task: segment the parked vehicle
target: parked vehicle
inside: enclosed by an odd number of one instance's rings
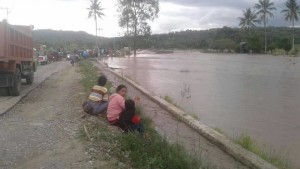
[[[46,51],[46,45],[40,44],[36,44],[35,47],[36,45],[37,54],[40,65],[45,65],[49,63],[49,59],[47,54]]]
[[[49,57],[48,58],[49,62],[54,62],[61,61],[63,57],[63,53],[62,52],[52,51],[51,52],[50,51],[48,55]]]
[[[34,67],[35,65],[34,69],[36,70],[39,64],[39,62],[36,50],[37,49],[33,48],[33,57]]]
[[[32,84],[34,77],[34,72],[36,71],[36,67],[33,56],[32,26],[23,26],[11,25],[4,19],[0,24],[0,84],[0,88],[6,90],[9,95],[16,96],[20,95],[21,82],[21,78],[26,79],[26,84]]]

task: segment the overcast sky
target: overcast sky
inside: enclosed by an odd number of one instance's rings
[[[259,0],[160,0],[160,9],[159,18],[152,23],[152,33],[165,33],[176,30],[195,29],[206,29],[226,26],[233,27],[238,27],[239,20],[236,18],[242,15],[242,10],[248,7],[252,7]],[[9,21],[12,24],[28,25],[32,24],[37,29],[71,30],[76,31],[85,31],[91,34],[95,34],[94,20],[87,18],[88,12],[86,8],[89,7],[89,0],[0,0],[0,7],[6,7],[10,8]],[[100,36],[110,37],[123,35],[123,30],[118,27],[118,14],[116,8],[116,0],[102,0],[102,4],[106,16],[101,20],[98,21],[101,29]],[[291,23],[285,22],[280,12],[284,6],[284,0],[272,0],[276,3],[277,10],[275,13],[275,17],[269,20],[269,24],[275,26],[287,26]],[[0,10],[0,20],[6,18],[6,10]]]

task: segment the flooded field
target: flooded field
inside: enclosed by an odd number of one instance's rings
[[[243,55],[211,54],[204,54],[196,52],[190,52],[188,53],[178,53],[158,55],[156,54],[141,54],[135,58],[110,58],[106,60],[109,66],[116,68],[125,75],[159,96],[168,96],[171,98],[186,111],[197,118],[201,121],[209,126],[219,128],[230,136],[234,136],[243,133],[247,133],[255,138],[260,144],[275,148],[279,151],[286,154],[292,160],[293,164],[300,167],[300,163],[299,159],[300,153],[300,58],[296,58],[262,55]]]

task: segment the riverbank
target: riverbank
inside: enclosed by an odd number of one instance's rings
[[[143,117],[143,122],[145,126],[145,132],[144,137],[134,133],[130,134],[125,134],[116,127],[113,127],[108,124],[106,118],[102,116],[97,118],[88,116],[84,125],[79,134],[80,138],[82,138],[87,146],[88,153],[92,155],[97,161],[99,152],[105,155],[107,160],[114,161],[117,165],[118,168],[126,168],[146,169],[150,168],[161,169],[183,169],[188,168],[192,169],[207,168],[207,169],[214,168],[213,165],[202,159],[200,154],[197,155],[188,153],[183,147],[175,143],[170,143],[164,138],[159,135],[151,126],[151,120],[143,116],[143,107],[137,108],[137,113]],[[82,61],[80,65],[83,76],[81,83],[84,86],[86,94],[95,83],[100,73],[92,65],[89,61]],[[109,82],[106,87],[110,89],[113,85]]]
[[[170,140],[173,141],[175,140],[181,144],[184,145],[190,150],[202,152],[202,157],[211,159],[209,160],[220,168],[234,168],[240,164],[235,159],[242,161],[245,164],[253,168],[265,168],[272,167],[268,164],[264,162],[259,163],[258,161],[264,161],[254,155],[254,154],[248,152],[250,156],[246,157],[245,153],[239,152],[240,148],[237,147],[222,135],[219,133],[202,124],[197,120],[171,105],[159,97],[153,96],[153,93],[150,93],[134,82],[104,67],[104,65],[94,63],[95,65],[111,79],[118,84],[123,83],[128,85],[130,91],[132,91],[143,98],[145,102],[143,103],[148,110],[146,115],[152,119],[155,129]],[[263,164],[263,167],[256,167]],[[154,105],[156,109],[152,109]],[[219,160],[221,156],[222,160]],[[246,159],[246,161],[242,160]]]
[[[153,93],[157,96],[169,96],[188,113],[193,116],[198,117],[201,122],[213,128],[219,128],[230,136],[230,138],[246,133],[255,139],[259,145],[266,145],[271,149],[281,153],[284,157],[288,158],[293,166],[300,167],[300,164],[298,159],[300,151],[299,141],[300,137],[299,128],[299,113],[300,106],[297,101],[300,99],[299,87],[300,81],[300,58],[282,57],[276,57],[268,55],[209,54],[197,53],[187,53],[160,55],[139,55],[135,58],[111,59],[111,58],[103,60],[110,67],[120,67],[115,71],[129,78]],[[186,87],[190,88],[191,97],[182,97],[181,93],[184,92]]]

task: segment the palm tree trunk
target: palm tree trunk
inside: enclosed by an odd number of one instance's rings
[[[96,41],[97,51],[98,49],[98,27],[97,18],[96,15],[94,19],[95,19],[96,35]]]
[[[248,29],[248,39],[250,37],[251,31],[249,26]]]
[[[264,15],[264,30],[265,38],[264,36],[265,40],[265,51],[264,49],[265,53],[264,51],[265,55],[267,52],[267,40],[266,27],[266,19]]]
[[[98,27],[97,24],[97,19],[95,17],[95,24],[96,34],[96,38],[98,36],[97,27]]]
[[[292,52],[296,51],[295,50],[295,35],[294,22],[295,22],[293,18],[293,35],[292,39],[293,37],[292,42]]]
[[[134,44],[133,49],[134,47],[134,57],[136,57],[136,51],[137,51],[136,47],[136,43],[137,31],[137,26],[135,22],[134,35]]]

